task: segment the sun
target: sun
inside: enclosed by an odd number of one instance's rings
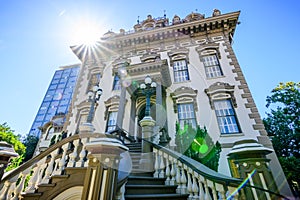
[[[98,41],[100,40],[100,36],[104,33],[103,32],[101,25],[91,21],[81,20],[77,22],[72,35],[73,35],[73,42],[76,44],[92,45],[96,43],[96,41]]]

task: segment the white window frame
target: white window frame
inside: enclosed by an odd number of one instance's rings
[[[223,75],[223,74],[218,58],[216,54],[212,54],[210,55],[206,55],[202,57],[202,61],[204,65],[205,69],[206,77],[209,78],[222,77]]]
[[[173,61],[173,66],[174,78],[174,82],[178,83],[181,82],[189,81],[190,79],[189,74],[187,61],[184,59],[182,60],[177,60]]]
[[[237,118],[234,108],[230,99],[223,99],[221,100],[214,100],[214,107],[217,119],[218,124],[221,134],[230,134],[239,133],[241,132],[240,129]]]
[[[108,132],[116,129],[117,117],[118,112],[116,111],[109,111],[107,121],[106,132]]]
[[[113,85],[113,89],[111,90],[121,90],[121,82],[120,78],[117,74],[114,76]]]
[[[180,127],[183,128],[185,124],[191,124],[193,128],[196,128],[197,125],[196,120],[196,116],[195,112],[194,105],[193,103],[179,103],[181,104],[177,104],[178,119]]]

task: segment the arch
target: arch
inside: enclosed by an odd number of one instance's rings
[[[81,199],[83,187],[81,186],[77,186],[69,188],[61,193],[52,199],[55,200],[76,200]]]

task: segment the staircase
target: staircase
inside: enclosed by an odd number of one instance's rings
[[[141,143],[133,143],[125,145],[129,148],[129,152],[132,160],[132,171],[129,176],[128,181],[125,187],[125,200],[132,200],[137,199],[141,200],[145,199],[150,200],[164,199],[181,200],[186,200],[189,195],[187,194],[180,194],[176,193],[177,185],[165,185],[166,178],[157,178],[153,177],[153,172],[148,172],[141,170],[139,162],[141,157],[142,151]]]

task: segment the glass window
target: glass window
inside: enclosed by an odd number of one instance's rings
[[[217,117],[218,123],[221,133],[222,134],[234,133],[238,133],[240,132],[237,121],[234,109],[233,108],[230,100],[216,100],[218,101],[214,101],[215,112]]]
[[[46,140],[50,140],[52,137],[54,132],[54,128],[52,126],[48,128],[47,131]]]
[[[173,64],[174,78],[174,82],[183,82],[189,80],[189,76],[187,64],[185,60],[182,60],[178,61],[174,61]]]
[[[51,90],[56,89],[57,85],[58,84],[51,84],[49,88],[49,90]]]
[[[223,75],[218,59],[216,55],[207,55],[209,56],[205,56],[202,58],[205,68],[206,77],[209,78],[218,77],[223,76]]]
[[[196,121],[194,107],[193,103],[189,103],[185,104],[178,104],[177,106],[178,112],[178,116],[180,127],[184,127],[185,124],[191,124],[193,128],[196,128]]]
[[[106,130],[107,132],[110,131],[114,130],[116,127],[117,116],[117,112],[116,111],[114,112],[109,112],[109,114],[107,122],[107,126]]]
[[[98,74],[92,74],[92,75],[89,81],[88,90],[86,91],[92,91],[93,90],[93,86],[98,85],[100,81],[100,73],[96,73]]]
[[[113,90],[120,90],[121,88],[120,79],[118,75],[115,75],[113,85]]]

